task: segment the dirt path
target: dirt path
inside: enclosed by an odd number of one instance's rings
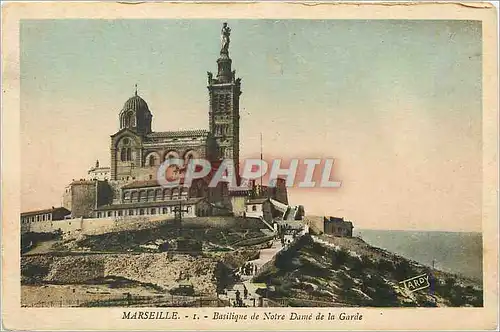
[[[33,249],[26,253],[24,254],[27,255],[40,254],[47,253],[53,251],[52,249],[51,249],[53,245],[59,242],[59,240],[49,240],[51,241],[46,241],[38,243]]]

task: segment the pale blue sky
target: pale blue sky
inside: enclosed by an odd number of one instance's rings
[[[480,229],[481,127],[481,22],[453,21],[227,20],[232,30],[230,52],[234,68],[242,79],[241,116],[242,156],[255,155],[259,151],[258,133],[263,132],[265,153],[272,156],[299,157],[329,156],[337,158],[336,172],[344,187],[334,192],[321,192],[312,200],[309,192],[291,192],[292,203],[306,204],[306,211],[318,214],[328,213],[354,219],[364,227],[386,228],[381,221],[393,228],[425,229],[435,227],[436,220],[447,228]],[[206,86],[206,71],[216,71],[221,20],[33,20],[21,22],[21,101],[24,156],[41,158],[50,154],[41,164],[23,163],[23,208],[45,207],[59,203],[63,187],[73,178],[81,178],[96,158],[109,165],[109,136],[118,129],[118,113],[126,99],[133,95],[135,83],[139,84],[139,93],[148,103],[153,113],[154,131],[207,127],[208,98]],[[55,169],[57,175],[51,179],[44,176]]]

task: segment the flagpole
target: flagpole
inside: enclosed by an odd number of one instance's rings
[[[261,175],[260,178],[260,182],[261,188],[260,186],[260,191],[262,191],[262,185],[263,185],[262,181],[263,174],[262,170],[263,154],[262,136],[262,132],[260,132],[260,154],[261,164],[260,171]]]

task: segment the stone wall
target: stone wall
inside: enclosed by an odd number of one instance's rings
[[[125,226],[128,227],[137,228],[145,224],[152,223],[153,227],[155,222],[161,221],[166,219],[165,216],[139,216],[135,217],[120,217],[98,218],[77,218],[62,220],[51,220],[31,223],[29,231],[41,233],[44,232],[52,232],[60,230],[64,233],[80,231],[84,234],[99,234],[113,231],[120,230]]]
[[[154,227],[157,222],[165,220],[164,216],[139,216],[135,217],[118,217],[100,218],[96,218],[84,219],[81,230],[83,234],[93,235],[106,233],[109,232],[126,230],[131,229],[135,229],[147,227]]]
[[[82,234],[93,235],[119,231],[134,230],[155,227],[161,222],[175,219],[160,215],[149,216],[135,216],[117,217],[95,218],[77,218],[53,221],[44,221],[32,223],[29,230],[32,232],[52,232],[60,230],[64,233],[68,233],[81,232]],[[268,227],[259,219],[254,218],[216,217],[205,217],[183,218],[183,224],[187,227],[196,226],[226,228],[241,228],[260,229]]]
[[[93,210],[96,207],[97,181],[87,181],[76,181],[71,184],[72,200],[71,218],[87,217],[90,217]]]
[[[97,191],[96,202],[96,206],[98,207],[104,205],[112,204],[113,203],[114,193],[114,189],[110,184],[108,181],[96,181]]]
[[[78,219],[56,220],[51,220],[39,222],[34,222],[30,224],[29,231],[34,232],[40,233],[47,232],[53,232],[59,230],[63,232],[70,232],[80,230],[82,226],[82,218]]]
[[[66,187],[62,196],[62,206],[71,211],[72,218],[85,217],[89,217],[91,212],[95,207],[113,203],[113,188],[108,181],[86,180],[80,180],[78,181],[74,181]]]
[[[312,229],[315,234],[319,234],[324,233],[324,217],[322,216],[313,216],[307,215],[303,217],[303,219],[304,223],[308,225]]]
[[[256,229],[262,229],[267,227],[260,219],[256,218],[240,218],[220,216],[218,217],[212,216],[210,217],[203,217],[189,218],[183,219],[183,225],[190,226],[203,225],[201,226],[216,228],[239,228],[237,227]]]
[[[72,210],[72,194],[71,185],[70,185],[66,187],[62,196],[62,206],[70,211]]]
[[[288,196],[286,184],[286,180],[282,178],[278,178],[277,180],[276,178],[276,186],[274,198],[278,201],[284,204],[288,205]]]

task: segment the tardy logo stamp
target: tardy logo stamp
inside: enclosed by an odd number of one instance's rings
[[[403,285],[404,285],[405,288],[411,292],[417,291],[423,289],[430,287],[429,278],[430,277],[426,274],[422,274],[422,275],[417,276],[398,282]]]

